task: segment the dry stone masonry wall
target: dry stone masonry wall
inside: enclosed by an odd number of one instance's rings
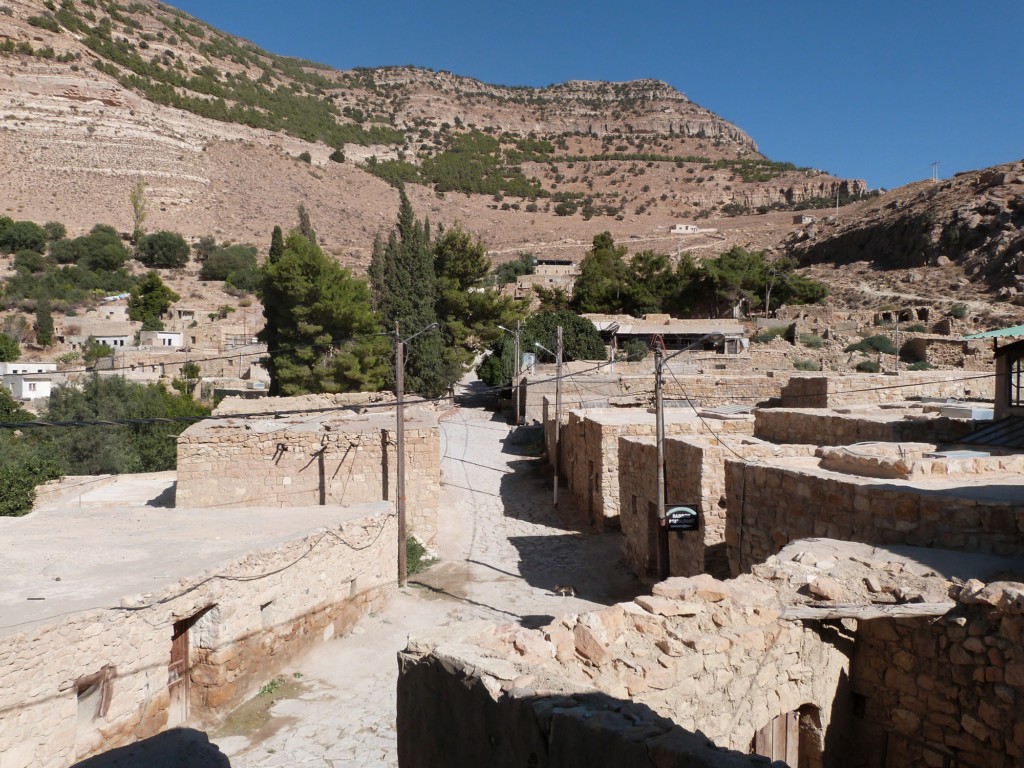
[[[337,525],[295,539],[274,549],[250,553],[214,573],[198,574],[161,592],[125,597],[119,606],[77,613],[3,637],[0,649],[0,743],[5,746],[0,758],[3,768],[65,767],[88,755],[148,737],[176,724],[186,708],[191,719],[206,722],[254,693],[287,662],[313,644],[347,632],[362,614],[381,608],[397,579],[397,523],[389,507],[379,503]],[[188,700],[184,708],[173,707],[169,679],[173,635],[182,625],[188,625],[184,690]]]

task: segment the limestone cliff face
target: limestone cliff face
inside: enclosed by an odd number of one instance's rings
[[[576,80],[537,89],[489,85],[470,78],[409,68],[384,68],[371,71],[375,82],[400,90],[401,102],[396,113],[396,123],[407,128],[419,120],[441,120],[454,124],[457,117],[462,123],[492,126],[503,131],[545,134],[580,133],[602,136],[610,134],[667,134],[732,143],[741,154],[758,153],[756,143],[742,130],[689,100],[683,93],[661,81],[650,79],[619,83]]]

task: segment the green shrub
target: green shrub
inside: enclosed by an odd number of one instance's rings
[[[779,337],[783,337],[788,333],[788,328],[784,326],[773,327],[761,331],[752,337],[751,341],[758,344],[769,343],[774,339]]]
[[[138,243],[138,252],[137,259],[145,265],[152,268],[173,268],[185,266],[189,258],[190,248],[180,233],[165,231],[161,231],[141,237]]]
[[[16,253],[13,260],[13,265],[16,270],[24,270],[31,273],[39,273],[44,271],[47,265],[45,257],[41,254],[32,250],[21,250]]]
[[[812,333],[806,333],[804,334],[800,334],[799,339],[800,343],[805,346],[814,349],[820,349],[824,344],[824,340],[820,335]]]
[[[329,156],[329,160],[338,163],[345,163],[345,155],[343,151],[339,149],[335,149]]]
[[[856,365],[856,371],[864,373],[877,373],[880,371],[880,367],[879,363],[873,360],[863,360]]]
[[[896,354],[896,349],[891,339],[883,335],[874,335],[857,342],[849,344],[844,351],[849,352],[858,351],[867,354],[874,352],[886,354]]]
[[[949,312],[950,316],[956,319],[961,319],[965,317],[967,313],[967,309],[966,305],[962,303],[958,303],[953,306]]]
[[[31,221],[15,221],[0,231],[0,251],[7,253],[14,253],[24,250],[31,250],[40,253],[45,252],[47,241],[47,235],[43,228]]]
[[[795,358],[793,361],[793,365],[796,370],[805,371],[821,371],[821,364],[816,360],[804,358]]]
[[[417,574],[439,561],[436,557],[432,557],[422,543],[414,536],[409,536],[406,541],[407,574],[412,575]]]
[[[906,332],[911,333],[927,333],[927,328],[924,324],[920,323],[914,323],[906,326],[902,329]]]
[[[297,156],[299,160],[308,164],[311,164],[312,160],[311,154],[307,151],[304,151]]]
[[[937,367],[927,361],[922,360],[913,363],[907,367],[907,370],[912,371],[918,371],[933,370]]]

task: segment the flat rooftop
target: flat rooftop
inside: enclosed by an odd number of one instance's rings
[[[248,435],[270,434],[278,432],[303,433],[322,433],[327,430],[342,434],[369,432],[378,432],[384,429],[394,429],[396,422],[396,411],[392,408],[383,408],[365,413],[354,413],[348,410],[328,410],[321,412],[287,414],[277,417],[266,415],[242,415],[203,420],[189,427],[182,434],[182,439],[200,439],[243,431]],[[416,429],[430,428],[437,425],[437,417],[433,412],[421,409],[410,408],[405,411],[405,428]],[[248,401],[258,406],[266,401]]]
[[[816,416],[851,419],[884,423],[916,419],[933,419],[942,417],[940,409],[944,407],[953,407],[969,409],[992,409],[992,403],[983,401],[963,401],[943,402],[921,401],[902,401],[890,403],[843,406],[825,408],[765,408],[760,410],[778,414],[792,414],[800,416]]]
[[[6,543],[4,556],[0,561],[0,637],[24,631],[33,625],[71,613],[118,606],[122,598],[143,594],[158,594],[181,582],[224,567],[251,552],[269,550],[306,537],[320,530],[388,512],[388,502],[346,506],[320,506],[280,508],[221,508],[185,509],[173,507],[174,471],[100,478],[69,478],[70,490],[53,501],[42,500],[31,514],[20,518],[0,517],[0,539]]]
[[[626,426],[643,424],[656,425],[656,416],[652,408],[640,407],[612,408],[592,408],[572,407],[567,410],[575,412],[599,424],[611,426]],[[724,418],[709,414],[702,408],[695,410],[688,406],[674,405],[664,408],[666,427],[677,424],[701,424],[702,420],[711,426],[720,425],[728,421],[742,421],[753,422],[753,416],[748,414]]]
[[[879,478],[825,469],[821,466],[821,459],[816,457],[774,457],[757,460],[758,466],[775,467],[810,476],[833,479],[842,483],[866,486],[882,486],[889,490],[911,491],[934,496],[945,496],[951,499],[971,500],[979,503],[990,504],[1024,506],[1024,477],[1019,473],[971,475],[957,475],[950,478],[923,479]]]

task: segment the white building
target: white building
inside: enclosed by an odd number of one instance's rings
[[[160,331],[142,331],[140,334],[140,346],[148,347],[179,348],[183,347],[183,332],[162,330]]]
[[[670,234],[696,234],[699,232],[699,228],[693,224],[687,224],[677,223],[672,226],[670,230]]]
[[[17,400],[31,400],[49,397],[51,393],[53,385],[52,377],[47,374],[8,374],[3,376],[3,383],[11,392],[13,398]]]

